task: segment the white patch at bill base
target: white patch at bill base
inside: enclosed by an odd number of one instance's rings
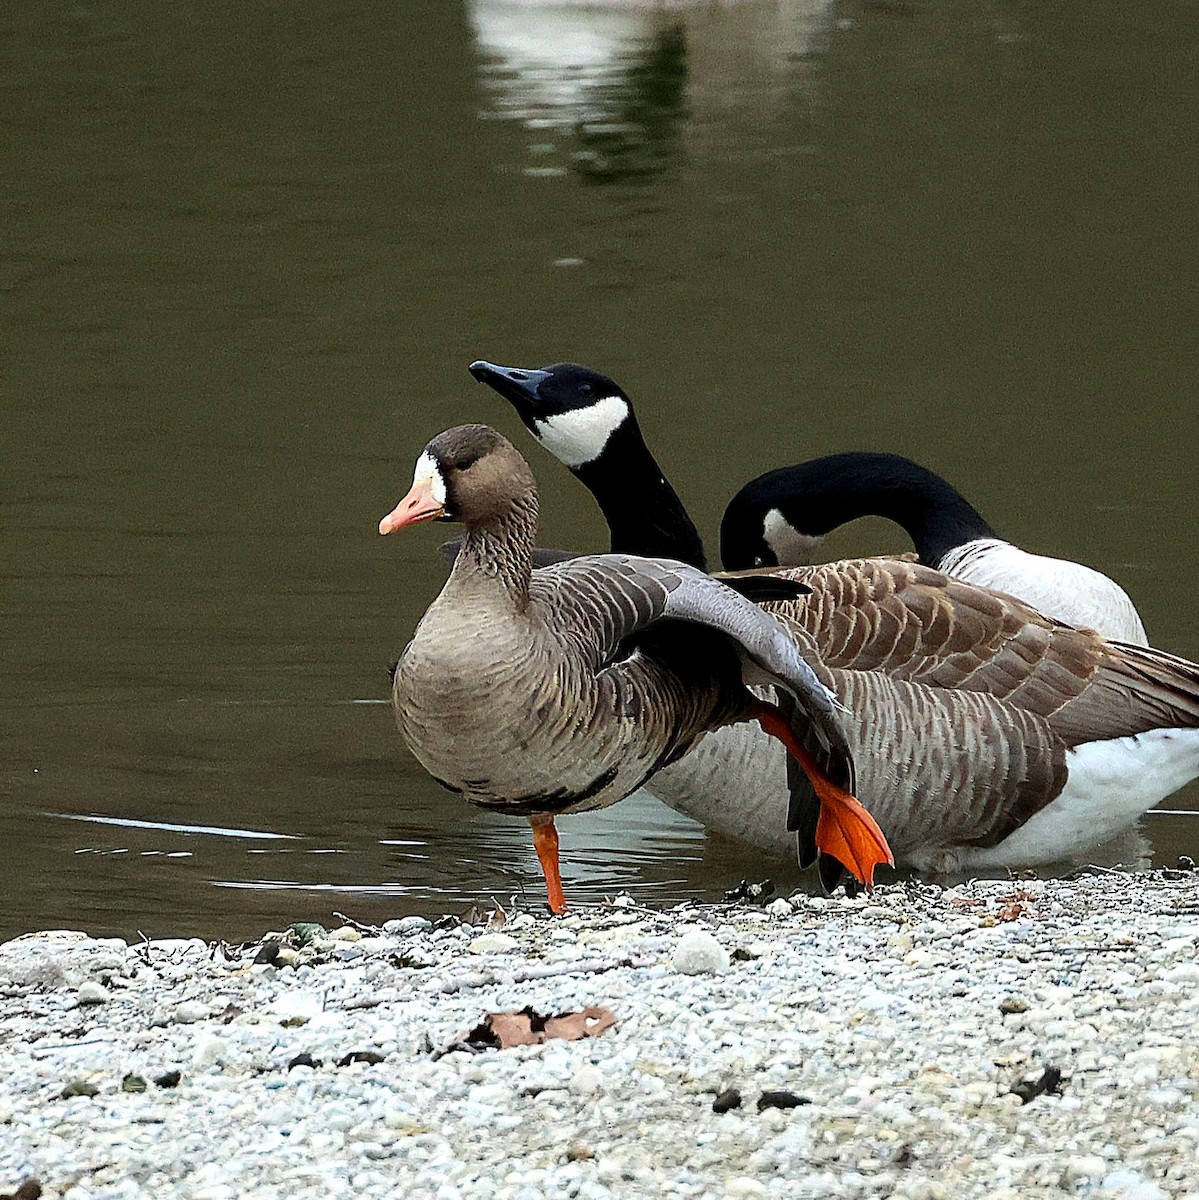
[[[435,459],[426,451],[419,456],[415,466],[413,481],[413,488],[423,482],[428,482],[433,499],[439,504],[444,505],[446,501],[446,486],[444,478]]]

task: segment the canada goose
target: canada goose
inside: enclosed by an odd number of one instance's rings
[[[893,454],[854,452],[828,456],[763,474],[744,486],[728,504],[721,523],[721,555],[726,568],[805,565],[823,536],[844,523],[868,515],[884,517],[902,526],[913,542],[920,562],[961,579],[1015,595],[1048,615],[1073,626],[1093,629],[1109,639],[1148,646],[1145,628],[1129,596],[1114,581],[1094,569],[1075,562],[1030,553],[1000,538],[975,508],[945,479],[909,459]]]
[[[1034,865],[1073,857],[1117,835],[1151,806],[1199,775],[1199,667],[1147,648],[1108,644],[1092,632],[1065,627],[1018,600],[907,561],[872,558],[781,572],[813,589],[809,596],[766,606],[778,619],[811,637],[829,682],[851,714],[845,723],[857,766],[858,795],[876,816],[899,862],[927,870]],[[752,728],[740,726],[705,737],[691,755],[656,775],[648,787],[666,803],[723,832],[776,852],[788,797],[778,782],[784,759]],[[569,373],[576,386],[589,381],[596,397],[618,396],[619,404],[588,412],[577,403],[566,424],[539,410],[541,388],[567,371],[561,365],[530,373],[477,361],[470,371],[511,401],[539,440],[555,453],[564,428],[574,434],[566,464],[586,482],[600,475],[623,480],[626,505],[635,505],[644,478],[655,479],[654,495],[661,496],[660,471],[646,448],[628,471],[616,457],[628,398],[601,376]],[[622,528],[621,549],[636,551],[635,527]],[[791,825],[805,819],[792,802]],[[606,514],[605,492],[595,491]]]
[[[531,560],[539,517],[534,479],[524,459],[507,440],[485,425],[465,425],[448,430],[429,443],[417,461],[412,488],[378,526],[383,534],[429,519],[460,521],[467,531],[445,587],[427,610],[394,673],[393,700],[399,730],[416,757],[439,783],[478,806],[528,817],[554,912],[565,908],[557,860],[556,814],[608,806],[639,788],[652,773],[684,754],[704,733],[730,723],[754,720],[787,743],[819,799],[819,825],[805,824],[801,854],[828,853],[869,884],[875,864],[892,860],[875,822],[851,795],[853,771],[835,698],[801,654],[804,639],[787,632],[753,603],[699,571],[676,562],[617,555],[579,557],[534,571]],[[776,683],[790,695],[788,714],[748,691],[743,678]]]
[[[910,460],[890,454],[848,452],[765,473],[744,486],[728,504],[721,524],[721,557],[726,570],[809,564],[822,537],[843,523],[870,514],[896,521],[911,536],[921,563],[962,579],[1012,594],[1055,619],[1080,628],[1091,628],[1110,639],[1145,646],[1149,640],[1131,599],[1113,580],[1082,564],[1029,553],[999,538],[979,513],[946,480]],[[665,554],[703,567],[706,563],[699,533],[643,440],[629,397],[609,378],[580,364],[562,363],[535,370],[503,367],[480,360],[469,367],[476,379],[489,384],[511,403],[530,432],[592,491],[609,522],[614,551]]]

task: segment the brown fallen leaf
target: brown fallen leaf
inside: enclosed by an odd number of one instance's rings
[[[488,1014],[480,1024],[456,1038],[441,1053],[458,1049],[479,1050],[489,1048],[506,1049],[514,1046],[539,1044],[551,1039],[574,1040],[597,1036],[616,1025],[616,1015],[604,1006],[589,1006],[583,1010],[546,1016],[529,1007],[515,1011]]]
[[[23,1180],[14,1192],[0,1194],[0,1200],[37,1200],[42,1194],[42,1187],[40,1182],[36,1177],[30,1176]]]

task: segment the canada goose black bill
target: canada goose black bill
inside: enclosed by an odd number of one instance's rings
[[[536,369],[508,367],[478,360],[468,368],[477,381],[488,384],[512,405],[524,425],[543,446],[562,462],[595,494],[609,523],[612,552],[672,558],[706,570],[702,540],[672,486],[647,447],[628,398],[614,381],[591,368],[567,361]]]
[[[554,815],[609,806],[628,795],[664,766],[682,756],[708,731],[753,720],[787,747],[819,805],[814,847],[870,884],[876,864],[891,862],[890,850],[873,819],[853,796],[853,764],[835,695],[801,653],[803,642],[751,602],[700,571],[677,562],[620,555],[582,556],[534,570],[531,559],[537,530],[537,498],[532,472],[514,447],[488,426],[468,425],[450,430],[431,441],[417,461],[411,490],[379,524],[381,534],[435,519],[461,521],[467,532],[446,585],[427,610],[395,670],[392,699],[400,732],[418,760],[445,787],[480,807],[528,817],[554,912],[564,911]],[[746,684],[772,683],[787,697],[785,710],[754,695]],[[804,824],[804,853],[810,845],[811,828]]]

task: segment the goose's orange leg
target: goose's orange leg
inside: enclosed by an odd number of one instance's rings
[[[545,814],[537,814],[528,817],[533,833],[533,840],[546,883],[550,910],[557,915],[566,912],[566,903],[559,868],[559,840],[553,817]]]
[[[884,835],[872,816],[853,795],[834,784],[822,771],[812,756],[798,740],[781,711],[774,706],[764,703],[753,713],[764,731],[781,741],[803,770],[812,784],[820,803],[816,835],[817,848],[836,859],[869,888],[873,886],[874,868],[879,864],[894,865],[893,855]]]

